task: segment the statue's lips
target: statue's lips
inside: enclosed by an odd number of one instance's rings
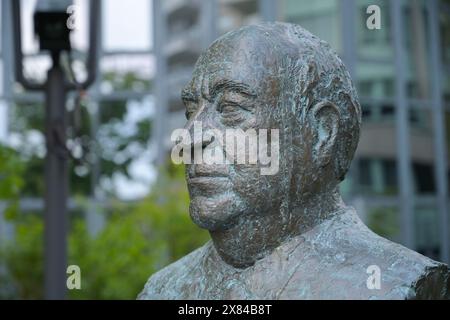
[[[200,177],[225,177],[229,176],[228,167],[224,165],[213,165],[199,164],[195,164],[188,167],[188,171],[189,177],[193,178]]]
[[[189,177],[188,180],[189,183],[207,183],[216,181],[217,182],[226,182],[228,181],[228,177],[222,176],[214,176],[210,175],[212,176],[203,176]]]
[[[194,177],[190,177],[186,180],[191,191],[195,192],[196,195],[213,196],[223,192],[228,189],[232,189],[232,184],[228,177],[220,176],[198,176]]]

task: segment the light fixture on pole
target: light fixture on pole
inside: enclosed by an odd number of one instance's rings
[[[16,81],[28,90],[45,92],[46,101],[45,118],[46,157],[45,166],[45,230],[44,239],[45,255],[44,259],[45,299],[64,299],[66,290],[67,246],[67,231],[68,165],[68,154],[66,146],[66,133],[68,125],[66,106],[67,91],[78,89],[86,89],[95,81],[97,66],[97,36],[100,31],[100,22],[101,0],[89,0],[89,44],[87,60],[87,79],[81,83],[70,82],[61,65],[60,58],[63,52],[69,54],[72,49],[70,41],[70,30],[67,23],[70,16],[67,9],[73,1],[38,0],[34,16],[34,31],[39,40],[39,50],[45,52],[49,52],[53,63],[47,74],[47,80],[43,83],[32,82],[23,75],[23,58],[21,30],[21,0],[10,0],[12,5],[15,70]]]

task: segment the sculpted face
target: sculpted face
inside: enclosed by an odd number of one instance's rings
[[[293,165],[298,167],[297,171],[310,171],[310,160],[303,139],[297,139],[293,148],[287,136],[293,133],[286,131],[291,119],[283,105],[292,100],[281,95],[280,80],[285,72],[280,68],[279,57],[271,53],[271,45],[260,33],[253,30],[241,29],[218,40],[200,58],[196,65],[192,79],[182,92],[182,98],[186,107],[187,122],[186,127],[194,137],[194,123],[201,124],[203,132],[211,128],[223,133],[228,129],[241,129],[245,131],[249,129],[279,129],[279,172],[272,175],[262,175],[260,161],[256,164],[194,164],[187,165],[186,178],[191,199],[190,213],[194,222],[210,231],[227,229],[233,226],[241,219],[256,221],[252,216],[267,215],[279,211],[284,199],[291,192],[299,193],[297,188],[290,188],[293,182],[296,186],[299,181],[293,181]],[[202,148],[208,148],[212,142],[204,139]]]
[[[355,211],[344,204],[336,187],[344,178],[357,146],[361,121],[361,110],[351,78],[342,61],[329,45],[297,25],[276,22],[244,27],[227,34],[212,44],[197,62],[192,79],[182,92],[188,120],[185,129],[174,130],[170,139],[177,141],[171,155],[174,162],[187,164],[186,177],[191,198],[190,213],[195,223],[209,230],[210,242],[152,276],[139,298],[146,299],[412,299],[445,298],[448,294],[448,268],[379,237],[367,228],[357,216]],[[236,129],[242,132],[269,130],[278,130],[279,135],[271,133],[270,160],[274,160],[272,144],[279,142],[277,170],[267,173],[259,151],[256,163],[243,164],[237,161],[239,152],[229,159],[228,131]],[[368,274],[378,274],[383,273],[382,289],[375,292],[369,286]],[[220,163],[205,161],[212,150],[214,154],[222,155]],[[249,156],[254,150],[247,149]],[[232,161],[223,163],[224,158]]]

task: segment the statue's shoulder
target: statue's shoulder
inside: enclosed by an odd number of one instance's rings
[[[212,245],[210,241],[203,246],[199,248],[155,273],[149,278],[144,288],[137,298],[141,300],[154,299],[184,299],[179,295],[186,291],[185,288],[193,285],[199,275],[198,273],[202,272],[201,267],[201,263],[204,258],[209,252],[211,245]]]
[[[366,273],[367,271],[366,280],[373,275],[375,270],[380,272],[381,286],[382,287],[378,294],[376,293],[371,296],[375,298],[386,299],[450,299],[450,270],[446,264],[431,259],[417,252],[407,248],[399,244],[383,238],[368,230],[362,234],[368,238],[364,242],[360,238],[361,249],[366,248],[366,254],[361,254],[362,260],[367,266]],[[378,290],[370,290],[374,293]]]
[[[284,292],[284,297],[288,298],[355,299],[450,299],[450,275],[448,266],[444,264],[433,260],[405,247],[379,236],[366,227],[353,211],[327,224],[321,226],[304,237],[306,246],[300,246],[298,252],[299,258],[309,262],[302,264],[296,271]],[[297,296],[299,291],[305,296]],[[307,283],[310,290],[304,289]],[[314,278],[309,274],[315,274]]]

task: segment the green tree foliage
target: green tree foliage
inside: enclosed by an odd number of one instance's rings
[[[373,231],[379,235],[386,238],[390,239],[394,239],[399,233],[398,218],[398,214],[396,208],[386,207],[380,208],[375,208],[369,211],[368,222],[368,227]]]
[[[188,204],[189,200],[182,167],[171,167],[163,171],[148,197],[137,203],[116,203],[104,229],[95,236],[89,236],[84,219],[77,218],[73,220],[69,240],[69,264],[75,264],[81,267],[81,290],[73,290],[68,293],[71,299],[135,299],[150,275],[170,263],[180,258],[205,243],[208,238],[207,232],[201,230],[190,221],[188,213]],[[42,266],[42,221],[35,215],[18,218],[18,234],[15,242],[2,253],[14,285],[17,297],[31,299],[42,298],[43,271]]]
[[[18,203],[22,188],[23,188],[24,182],[22,175],[24,171],[24,164],[17,152],[10,148],[4,146],[0,144],[0,200],[6,204],[5,214],[6,218],[11,218],[16,215],[18,207]]]
[[[8,284],[10,292],[3,293],[6,297],[0,296],[0,299],[5,298],[36,299],[43,298],[43,225],[41,216],[31,213],[26,214],[28,215],[18,217],[14,220],[17,221],[15,239],[13,243],[9,243],[0,249],[0,260],[6,264],[6,275],[3,275],[3,282]]]

